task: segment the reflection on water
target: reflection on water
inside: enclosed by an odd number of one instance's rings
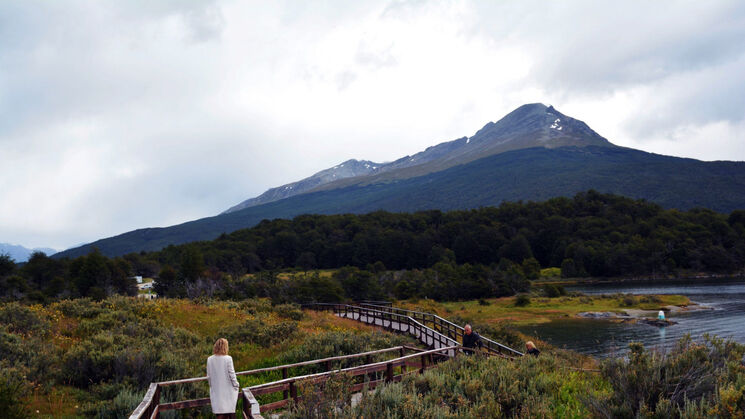
[[[713,309],[680,313],[671,313],[667,316],[678,324],[662,328],[642,324],[616,323],[610,321],[587,319],[563,319],[540,325],[521,327],[521,331],[547,341],[556,346],[596,356],[605,356],[620,352],[625,352],[629,343],[635,341],[641,342],[648,347],[669,348],[683,336],[689,333],[696,339],[707,333],[733,339],[745,344],[745,280],[721,282],[658,282],[572,287],[566,287],[572,291],[579,291],[588,294],[615,293],[648,294],[680,294],[688,296],[691,300]]]

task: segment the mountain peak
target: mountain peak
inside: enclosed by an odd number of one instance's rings
[[[470,139],[477,143],[499,145],[500,148],[513,149],[541,146],[548,147],[597,145],[602,146],[614,146],[581,121],[562,114],[551,105],[547,106],[541,103],[532,103],[520,106],[496,122],[489,122]]]

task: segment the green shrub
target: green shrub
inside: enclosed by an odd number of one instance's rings
[[[645,303],[660,303],[663,301],[656,295],[645,295],[640,297],[640,302]]]
[[[273,307],[273,311],[277,313],[279,316],[293,320],[297,321],[302,320],[304,316],[303,312],[297,304],[281,304]]]
[[[620,305],[624,307],[629,307],[634,306],[637,302],[637,301],[634,297],[630,295],[625,295],[620,301]]]
[[[590,412],[580,400],[581,395],[598,392],[598,383],[593,379],[578,379],[576,373],[561,369],[560,365],[572,364],[576,359],[558,358],[554,355],[548,354],[539,358],[529,357],[510,362],[495,358],[463,357],[443,363],[421,375],[409,375],[399,383],[381,386],[371,395],[363,398],[347,417],[382,418],[406,418],[417,417],[440,418],[511,417],[588,417]]]
[[[10,332],[25,335],[30,334],[43,335],[48,333],[50,326],[49,321],[41,318],[33,311],[29,308],[16,302],[12,302],[7,304],[0,306],[0,325],[5,325]]]
[[[241,324],[228,326],[219,330],[217,337],[226,337],[230,342],[239,343],[246,343],[255,344],[260,346],[267,347],[280,343],[295,336],[298,331],[297,323],[290,321],[273,324],[267,324],[259,319],[250,319]]]
[[[557,278],[561,277],[561,268],[557,267],[551,267],[549,268],[545,268],[540,270],[540,277],[543,278]]]
[[[488,306],[490,305],[489,301],[488,301],[484,299],[479,299],[478,302],[479,305],[484,306]]]
[[[53,305],[62,312],[65,316],[84,319],[88,318],[92,318],[97,316],[105,311],[99,302],[95,302],[88,298],[79,298],[81,299],[67,300],[63,300]]]
[[[529,305],[531,301],[530,300],[529,296],[526,294],[521,294],[516,297],[514,305],[517,307],[521,307]]]
[[[721,417],[736,417],[742,414],[744,405],[737,406],[737,388],[745,389],[745,372],[735,367],[740,355],[745,351],[745,347],[734,342],[705,336],[702,342],[694,342],[689,336],[681,339],[672,350],[667,353],[646,350],[640,343],[631,343],[629,358],[613,358],[605,360],[601,367],[603,377],[611,384],[612,392],[608,396],[599,398],[591,397],[587,399],[587,405],[597,416],[612,417],[710,417],[717,413]]]
[[[546,284],[543,288],[545,295],[550,298],[554,298],[567,295],[566,291],[563,286],[559,285],[551,284]]]
[[[301,398],[299,403],[292,403],[287,414],[283,415],[283,418],[290,419],[322,419],[334,417],[346,417],[351,405],[351,395],[350,388],[354,382],[354,377],[344,374],[337,374],[332,376],[326,381],[319,383],[306,382],[300,384],[297,395]]]
[[[84,413],[88,416],[104,419],[105,418],[123,418],[127,417],[132,413],[142,400],[143,396],[128,388],[122,390],[112,399],[93,404],[86,406]]]
[[[31,416],[31,412],[28,411],[28,407],[25,400],[30,390],[26,380],[20,371],[14,368],[7,368],[0,364],[0,410],[3,418],[13,419],[18,418],[26,418]]]

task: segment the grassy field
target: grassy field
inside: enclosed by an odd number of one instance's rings
[[[101,302],[75,300],[47,305],[22,306],[14,303],[0,305],[0,364],[6,372],[25,382],[21,392],[25,414],[40,417],[119,416],[138,404],[147,389],[147,382],[204,376],[205,362],[217,337],[228,337],[236,371],[240,371],[386,347],[413,342],[406,338],[382,332],[361,323],[318,312],[304,312],[291,305],[273,306],[265,299],[234,302],[163,299],[148,301],[135,298],[116,297]],[[164,396],[166,400],[204,397],[208,393],[205,383],[182,388]],[[268,376],[239,377],[243,386],[280,378]],[[35,348],[30,354],[26,348]]]
[[[516,297],[506,297],[493,299],[458,302],[444,302],[440,303],[430,300],[425,300],[401,302],[399,305],[405,308],[433,312],[445,318],[456,316],[464,318],[475,318],[487,323],[507,323],[515,325],[525,325],[545,323],[558,318],[572,317],[579,313],[588,311],[621,313],[628,309],[657,310],[668,305],[681,306],[686,306],[691,303],[687,297],[678,295],[632,296],[627,295],[604,295],[600,296],[567,296],[554,298],[536,297],[530,298],[530,303],[524,306],[516,306]]]

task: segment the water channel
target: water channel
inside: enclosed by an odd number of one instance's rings
[[[670,314],[668,318],[679,323],[678,324],[660,328],[644,324],[624,323],[615,323],[610,321],[589,319],[563,319],[540,325],[521,327],[521,331],[545,340],[556,346],[595,356],[602,357],[625,352],[630,342],[641,342],[647,347],[655,347],[663,350],[672,347],[680,338],[689,333],[695,339],[700,339],[706,333],[732,339],[745,344],[745,280],[719,280],[715,281],[694,281],[636,282],[567,287],[567,291],[577,291],[589,294],[627,293],[632,294],[678,294],[687,296],[690,300],[711,309]]]

